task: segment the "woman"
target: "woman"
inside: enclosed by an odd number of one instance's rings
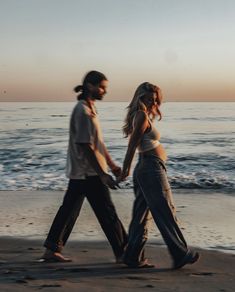
[[[123,165],[122,175],[120,176],[119,181],[123,181],[130,173],[131,164],[136,150],[138,147],[139,155],[139,160],[136,166],[133,174],[135,198],[133,210],[133,215],[129,230],[129,238],[124,257],[124,263],[131,267],[153,267],[144,256],[144,246],[147,240],[148,226],[148,222],[152,215],[157,226],[160,231],[163,238],[173,259],[173,268],[176,269],[180,268],[187,264],[191,264],[195,262],[199,259],[199,254],[188,249],[186,242],[177,223],[170,185],[168,182],[165,163],[167,159],[166,151],[159,141],[160,135],[153,122],[156,116],[160,121],[162,116],[159,108],[162,102],[162,96],[160,88],[145,81],[138,87],[132,100],[128,107],[128,111],[123,129],[125,136],[129,138],[129,142]]]

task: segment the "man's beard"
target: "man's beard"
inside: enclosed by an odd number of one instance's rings
[[[102,100],[104,96],[102,95],[96,94],[92,96],[97,100]]]

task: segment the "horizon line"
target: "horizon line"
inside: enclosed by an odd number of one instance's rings
[[[219,100],[220,101],[206,101],[198,100],[200,101],[192,100],[187,101],[183,100],[181,101],[164,101],[163,104],[166,103],[181,103],[185,102],[192,103],[231,103],[235,102],[235,101],[231,101],[227,100],[223,101]],[[18,102],[51,102],[62,103],[73,102],[77,102],[78,100],[75,99],[74,101],[73,100],[65,101],[55,101],[51,100],[45,101],[47,100],[31,101],[24,100],[20,101],[11,101],[13,100],[7,101],[5,100],[1,101],[0,99],[0,103],[5,102],[11,103]],[[98,102],[102,101],[103,102],[131,102],[129,101],[119,101],[113,100],[115,101],[105,100],[97,100]]]

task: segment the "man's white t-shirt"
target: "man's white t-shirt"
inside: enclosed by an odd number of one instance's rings
[[[79,144],[82,143],[89,143],[94,151],[98,161],[102,169],[107,173],[107,165],[105,157],[103,138],[97,113],[95,107],[90,108],[85,100],[80,100],[74,108],[71,117],[70,121],[69,142],[68,148],[67,159],[66,174],[68,178],[73,179],[84,179],[88,176],[98,175],[89,163],[84,154],[82,148]]]

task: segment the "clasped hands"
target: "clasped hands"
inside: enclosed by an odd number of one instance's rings
[[[109,187],[109,188],[114,189],[120,188],[119,183],[125,180],[129,173],[123,173],[121,167],[117,166],[118,165],[113,165],[112,168],[110,168],[114,176],[115,176],[116,180],[110,175],[106,173],[105,173],[100,176],[103,183]]]

